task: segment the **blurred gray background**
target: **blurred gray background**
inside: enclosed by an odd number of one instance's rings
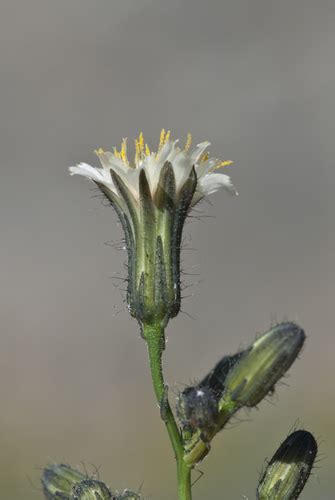
[[[147,499],[170,500],[176,497],[174,460],[154,399],[148,372],[145,345],[139,337],[137,325],[128,315],[115,275],[123,277],[125,254],[103,243],[120,241],[122,234],[111,208],[105,208],[87,180],[68,177],[67,167],[80,161],[97,164],[92,150],[100,146],[107,149],[143,130],[149,143],[156,145],[161,127],[170,128],[174,136],[183,139],[190,130],[196,143],[209,138],[213,154],[236,162],[229,172],[240,193],[239,199],[219,192],[201,207],[202,213],[213,217],[190,221],[185,230],[184,269],[201,275],[184,277],[193,286],[185,291],[182,314],[169,324],[165,368],[172,392],[205,374],[221,356],[244,346],[275,322],[290,318],[305,327],[308,339],[305,350],[270,404],[266,402],[216,437],[211,454],[199,468],[206,474],[194,487],[194,499],[254,500],[257,481],[266,457],[270,457],[293,426],[303,426],[317,435],[320,445],[320,462],[302,496],[303,500],[334,499],[334,325],[331,313],[335,284],[331,257],[334,253],[335,67],[335,3],[331,0],[183,0],[57,0],[2,0],[0,8],[1,181],[0,185],[1,233],[0,441],[0,497],[12,500],[41,500],[39,481],[40,467],[55,461],[101,465],[100,474],[113,488],[141,488]]]

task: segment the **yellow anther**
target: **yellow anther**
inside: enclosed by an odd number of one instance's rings
[[[141,154],[144,152],[144,137],[142,132],[141,131],[139,135],[139,139],[138,141]]]
[[[94,153],[98,156],[104,154],[104,150],[102,148],[98,148],[100,149],[94,150]]]
[[[214,166],[211,170],[211,172],[213,172],[219,169],[232,164],[233,162],[234,161],[226,160],[228,161],[223,161]]]
[[[143,160],[144,152],[144,137],[142,132],[140,132],[138,139],[135,139],[135,165],[137,165]]]
[[[122,141],[121,147],[120,156],[123,162],[128,165],[129,163],[127,156],[127,138],[123,138]]]
[[[113,147],[113,153],[116,158],[121,158],[121,154],[120,153],[116,148],[117,147]]]
[[[219,168],[222,168],[229,165],[233,164],[233,161],[229,160],[225,160],[227,161],[222,161],[215,169],[215,170]]]
[[[164,140],[164,144],[165,144],[169,141],[170,137],[170,130],[167,131],[169,132],[167,132]]]
[[[207,161],[209,158],[209,153],[208,151],[204,153],[203,154],[200,159],[199,162],[199,163],[203,163]]]
[[[145,144],[145,152],[146,156],[150,156],[151,154],[150,148],[149,148],[148,144]]]
[[[187,135],[187,139],[185,144],[184,151],[186,152],[190,149],[192,141],[192,136],[189,132]]]
[[[165,135],[165,131],[164,127],[161,131],[160,136],[159,143],[157,151],[157,155],[159,153],[164,144]]]

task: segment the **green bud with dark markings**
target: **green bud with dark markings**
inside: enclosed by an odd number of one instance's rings
[[[257,493],[257,500],[296,500],[300,495],[310,475],[317,453],[317,444],[315,439],[311,433],[303,430],[299,430],[289,435],[276,452],[268,464],[258,486]]]
[[[272,391],[275,385],[288,370],[300,352],[305,340],[305,332],[297,325],[290,322],[284,322],[276,326],[264,334],[260,336],[244,354],[229,372],[225,379],[225,389],[222,398],[222,405],[232,403],[239,407],[245,406],[250,407],[256,406],[268,393]]]
[[[102,482],[94,479],[90,479],[80,472],[65,464],[55,464],[44,469],[41,480],[45,497],[48,500],[108,500],[112,498],[112,494],[107,486]]]
[[[67,500],[71,499],[71,496],[73,488],[77,483],[86,479],[85,475],[65,464],[54,464],[44,469],[43,471],[41,480],[44,494],[47,500],[61,499]]]
[[[123,493],[113,495],[111,500],[141,500],[141,496],[140,495],[129,490],[124,490]]]
[[[103,482],[97,480],[87,479],[75,485],[72,492],[71,500],[110,500],[113,498],[111,493],[109,489]]]

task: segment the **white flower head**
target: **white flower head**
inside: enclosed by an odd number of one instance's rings
[[[141,171],[144,170],[149,186],[152,198],[155,199],[155,195],[160,185],[161,172],[167,161],[172,165],[174,175],[176,194],[180,193],[193,168],[195,172],[197,183],[190,205],[193,206],[203,198],[223,188],[233,194],[238,194],[228,175],[216,172],[220,169],[231,164],[231,161],[223,161],[209,156],[207,150],[210,144],[206,141],[199,144],[191,150],[191,135],[189,134],[184,148],[179,148],[178,141],[170,139],[170,131],[166,132],[162,129],[157,152],[152,152],[144,140],[142,132],[135,141],[135,156],[133,164],[128,160],[127,151],[127,139],[123,139],[120,151],[114,148],[113,152],[105,151],[101,148],[95,151],[101,163],[101,168],[91,166],[85,163],[81,163],[68,169],[71,175],[81,175],[86,177],[109,190],[116,198],[123,198],[115,181],[114,173],[120,178],[135,200],[139,201],[139,179]]]
[[[143,325],[159,321],[164,324],[179,312],[181,299],[180,276],[180,254],[183,229],[186,217],[190,209],[203,198],[223,188],[234,194],[237,193],[228,175],[216,172],[221,168],[232,163],[231,161],[222,162],[216,158],[211,158],[206,151],[210,142],[204,142],[191,149],[191,138],[189,134],[184,148],[178,147],[178,141],[170,140],[170,133],[162,130],[157,152],[152,152],[146,144],[142,132],[135,141],[135,157],[133,163],[128,160],[127,151],[127,140],[123,139],[120,150],[114,149],[112,153],[101,149],[95,151],[101,163],[100,169],[84,163],[69,168],[71,175],[77,174],[86,177],[95,183],[111,203],[118,215],[124,231],[128,258],[128,282],[127,299],[130,312]]]

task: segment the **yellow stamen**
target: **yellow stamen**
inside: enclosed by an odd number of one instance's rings
[[[142,132],[140,132],[139,137],[139,141],[138,141],[141,154],[141,157],[144,152],[144,137]]]
[[[158,154],[162,148],[164,144],[165,135],[165,131],[164,127],[161,131],[160,136],[159,143],[157,151],[157,156]]]
[[[227,160],[228,161],[224,161],[220,162],[217,166],[215,166],[213,170],[218,170],[216,169],[222,168],[226,166],[230,165],[234,162],[233,161]]]
[[[143,159],[143,158],[145,155],[144,150],[145,152],[144,143],[144,137],[142,132],[140,132],[138,139],[135,139],[135,165],[138,165]]]
[[[228,161],[223,161],[219,163],[210,169],[210,172],[213,172],[219,169],[232,164],[233,162],[234,161],[226,160]]]
[[[104,154],[104,150],[101,148],[94,150],[94,153],[98,156]]]
[[[190,149],[192,141],[192,136],[189,132],[187,135],[187,139],[185,144],[184,151],[186,152]]]
[[[123,138],[122,141],[121,147],[120,156],[123,162],[127,165],[129,165],[129,162],[127,156],[127,138]]]
[[[113,147],[113,153],[116,158],[121,158],[121,153],[115,148],[117,147]]]
[[[139,142],[136,138],[135,140],[135,165],[139,165],[138,164],[140,160],[140,149]]]
[[[151,154],[150,148],[149,148],[148,144],[145,144],[145,152],[146,156],[150,156]]]
[[[169,141],[170,137],[170,130],[167,131],[169,132],[167,132],[164,140],[164,144],[165,144]]]
[[[209,158],[209,152],[204,152],[206,153],[203,153],[199,161],[199,163],[203,163],[207,161]]]

